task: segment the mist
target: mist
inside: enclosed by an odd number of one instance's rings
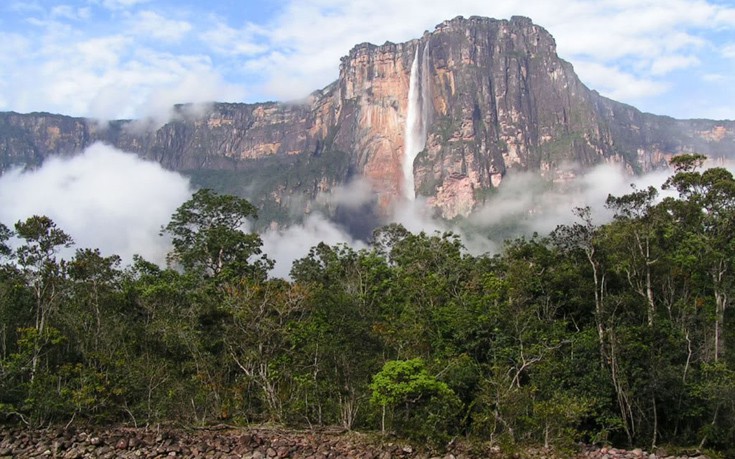
[[[420,196],[414,201],[404,200],[395,205],[390,216],[381,218],[366,211],[375,207],[376,197],[367,181],[360,179],[317,196],[317,200],[323,208],[332,209],[337,217],[364,219],[357,225],[333,221],[318,212],[311,213],[302,223],[265,231],[261,235],[264,253],[276,263],[270,277],[288,278],[293,262],[307,255],[310,249],[321,242],[331,245],[345,244],[357,250],[368,247],[369,228],[392,222],[403,224],[410,231],[431,234],[450,231],[459,235],[468,251],[474,255],[500,252],[504,238],[536,233],[546,235],[559,225],[572,223],[576,218],[572,212],[575,207],[590,206],[594,224],[604,224],[612,219],[612,212],[604,206],[609,194],[618,196],[649,186],[659,188],[671,174],[671,170],[660,170],[641,176],[633,176],[617,165],[604,164],[584,172],[573,165],[567,166],[575,177],[553,183],[529,172],[508,175],[493,195],[468,218],[448,221],[436,217],[436,211]],[[177,208],[191,197],[192,190],[187,178],[162,168],[158,163],[143,160],[135,155],[98,143],[71,158],[51,158],[36,170],[13,169],[0,176],[0,221],[9,227],[33,215],[47,215],[76,241],[74,248],[99,248],[104,255],[119,254],[125,263],[131,263],[134,253],[163,266],[170,247],[169,241],[158,234]],[[712,164],[733,170],[732,164]],[[661,198],[672,192],[661,192]]]
[[[75,248],[99,248],[104,256],[118,254],[128,264],[136,253],[161,265],[170,246],[159,234],[161,226],[166,224],[174,210],[192,195],[188,180],[179,174],[165,170],[156,163],[142,160],[132,153],[126,153],[98,142],[72,158],[50,158],[37,170],[13,169],[0,176],[0,221],[12,228],[15,223],[34,215],[46,215],[75,240]]]
[[[368,247],[365,242],[354,238],[341,226],[329,220],[320,214],[309,215],[302,224],[294,225],[278,230],[270,230],[262,234],[263,250],[276,264],[270,273],[271,277],[288,278],[293,262],[308,255],[310,249],[322,242],[330,245],[345,244],[357,250]]]
[[[559,225],[569,224],[575,221],[573,210],[578,207],[589,207],[594,223],[601,224],[611,221],[613,215],[612,211],[606,208],[605,203],[609,195],[618,196],[630,193],[634,187],[640,189],[652,186],[659,189],[671,173],[667,170],[657,170],[641,176],[633,176],[620,165],[612,164],[601,164],[585,172],[571,164],[568,168],[575,177],[552,183],[532,173],[521,173],[508,176],[498,189],[496,194],[468,219],[473,226],[489,228],[512,223],[517,226],[521,234],[529,235],[535,232],[544,235],[550,233]]]
[[[609,195],[619,196],[632,192],[634,187],[640,189],[653,186],[659,189],[672,172],[668,169],[655,171],[641,176],[633,176],[620,165],[604,164],[586,171],[573,164],[567,164],[564,169],[574,173],[569,179],[553,183],[533,173],[513,173],[506,177],[496,193],[467,218],[450,221],[438,218],[434,209],[420,196],[413,200],[402,200],[395,204],[389,216],[385,220],[372,219],[373,226],[388,223],[399,223],[413,233],[425,232],[430,235],[437,233],[452,232],[459,235],[467,251],[474,255],[498,253],[502,249],[504,240],[509,237],[529,236],[535,233],[546,236],[559,225],[572,224],[576,218],[573,212],[574,208],[589,206],[594,224],[605,224],[613,218],[613,212],[604,205]],[[293,261],[307,255],[310,248],[320,242],[331,244],[344,243],[356,249],[366,248],[368,243],[365,231],[357,234],[349,228],[334,222],[319,214],[313,214],[302,224],[279,230],[271,230],[263,234],[264,250],[277,264],[271,276],[287,278]],[[375,195],[366,181],[360,179],[319,195],[318,202],[329,207],[344,206],[354,209],[361,209],[376,202]],[[660,192],[661,199],[672,192]]]

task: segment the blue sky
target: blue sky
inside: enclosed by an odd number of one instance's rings
[[[561,57],[571,62],[584,83],[607,96],[649,112],[683,118],[735,119],[735,1],[718,0],[491,0],[211,0],[207,2],[163,0],[3,0],[0,11],[0,111],[44,111],[105,119],[166,116],[171,105],[180,102],[294,100],[333,81],[338,75],[339,58],[360,42],[406,41],[415,38],[442,21],[460,15],[480,15],[504,19],[523,14],[553,33]]]

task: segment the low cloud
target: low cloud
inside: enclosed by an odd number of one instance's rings
[[[363,178],[358,178],[345,185],[336,187],[328,192],[320,193],[317,197],[318,201],[328,205],[343,206],[352,209],[358,209],[364,205],[373,201],[375,197],[370,184],[368,180]]]
[[[267,231],[262,235],[263,245],[263,250],[271,259],[275,260],[275,266],[269,275],[273,277],[288,278],[293,262],[308,255],[309,250],[321,242],[331,245],[344,243],[357,250],[367,247],[364,242],[353,239],[343,228],[320,215],[316,214],[310,216],[301,224],[288,227],[284,229]]]
[[[0,221],[10,227],[17,221],[36,215],[47,215],[76,240],[76,247],[100,248],[104,255],[118,254],[128,263],[136,253],[162,265],[170,245],[159,234],[160,227],[166,224],[175,210],[192,195],[188,180],[153,163],[102,144],[95,144],[76,156],[69,158],[51,158],[39,168],[31,171],[11,170],[0,176]],[[572,211],[575,207],[590,206],[595,224],[604,224],[612,218],[612,212],[604,206],[609,194],[620,196],[631,192],[631,183],[640,189],[652,186],[659,188],[672,173],[667,169],[635,177],[618,165],[604,164],[582,173],[573,163],[564,168],[573,179],[552,183],[534,174],[516,173],[508,175],[495,194],[466,221],[448,222],[435,218],[435,213],[423,198],[397,204],[389,221],[400,223],[415,234],[421,231],[428,233],[451,231],[459,235],[468,251],[476,255],[499,252],[503,238],[536,232],[545,236],[558,225],[576,221]],[[287,278],[294,261],[307,255],[310,249],[321,242],[331,245],[346,244],[358,250],[367,247],[367,242],[356,237],[345,227],[316,213],[307,217],[302,223],[285,228],[267,230],[262,235],[263,251],[277,263],[270,276]],[[357,180],[320,197],[330,209],[339,206],[360,210],[376,201],[367,181]],[[723,166],[733,171],[733,164],[718,162],[707,166]]]
[[[94,144],[78,155],[71,158],[55,158],[47,160],[39,169],[31,171],[11,170],[0,177],[0,221],[11,227],[19,220],[24,220],[33,215],[47,215],[63,230],[72,236],[76,243],[75,248],[99,248],[104,255],[119,254],[125,262],[131,262],[133,254],[140,254],[152,261],[163,263],[169,246],[159,235],[160,227],[166,224],[174,210],[191,196],[188,180],[176,173],[164,170],[156,163],[141,160],[136,156],[102,144]]]
[[[670,174],[670,170],[658,170],[642,176],[633,176],[619,165],[603,164],[584,172],[575,172],[576,176],[563,182],[557,182],[549,189],[546,181],[535,174],[523,173],[509,176],[500,186],[497,193],[480,209],[470,217],[470,221],[474,226],[492,228],[512,224],[518,233],[529,235],[535,232],[545,236],[560,225],[573,223],[576,218],[573,214],[573,208],[589,206],[594,222],[598,224],[606,223],[612,219],[613,213],[604,205],[609,195],[620,196],[630,193],[633,186],[640,189],[652,186],[659,188]]]

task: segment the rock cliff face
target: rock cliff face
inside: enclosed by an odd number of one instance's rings
[[[570,64],[557,57],[553,36],[527,18],[515,17],[508,21],[476,17],[447,20],[420,38],[401,44],[357,44],[341,62],[339,79],[301,104],[216,104],[196,116],[181,106],[179,118],[157,129],[139,121],[117,121],[103,127],[90,120],[45,114],[0,113],[0,168],[4,170],[15,165],[37,165],[51,155],[72,155],[95,141],[103,141],[192,176],[194,183],[244,195],[263,207],[266,221],[287,219],[318,207],[316,197],[358,176],[365,177],[374,189],[377,214],[386,214],[397,201],[423,195],[445,219],[468,214],[481,203],[490,190],[502,186],[503,178],[515,171],[533,171],[554,180],[568,163],[583,168],[604,162],[618,162],[635,174],[663,165],[672,154],[695,151],[719,158],[735,155],[735,121],[681,120],[647,114],[603,97],[582,85]],[[326,207],[325,212],[338,215],[339,209]]]

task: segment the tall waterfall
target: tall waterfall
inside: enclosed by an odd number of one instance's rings
[[[429,77],[427,43],[420,60],[420,46],[417,46],[410,73],[408,104],[405,130],[403,171],[404,181],[404,194],[407,199],[415,200],[415,183],[413,170],[414,162],[418,154],[425,148],[429,121],[429,108],[431,103]]]

